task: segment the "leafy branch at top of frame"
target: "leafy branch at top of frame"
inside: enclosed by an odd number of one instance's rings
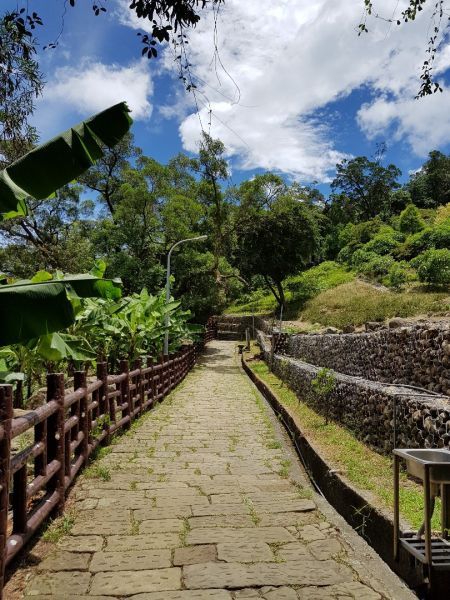
[[[368,33],[367,18],[373,16],[391,23],[395,22],[398,26],[404,23],[415,21],[419,13],[423,11],[426,2],[430,3],[434,2],[433,11],[430,18],[430,25],[432,32],[427,42],[426,57],[422,64],[420,78],[421,82],[419,90],[415,98],[418,99],[444,90],[441,85],[435,78],[433,70],[436,55],[440,47],[441,43],[440,39],[444,36],[448,25],[443,26],[443,22],[445,17],[445,0],[409,0],[409,5],[401,13],[400,18],[384,18],[378,14],[374,14],[374,0],[364,0],[364,15],[362,20],[357,27],[359,36],[363,33]],[[450,17],[447,17],[447,22],[450,21]]]

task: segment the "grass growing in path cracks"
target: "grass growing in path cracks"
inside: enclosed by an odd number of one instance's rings
[[[98,464],[93,464],[87,468],[84,472],[85,476],[90,479],[100,479],[103,481],[111,481],[111,473],[108,467]]]
[[[243,495],[243,500],[244,504],[248,507],[249,511],[249,514],[252,521],[256,526],[260,524],[261,518],[257,513],[252,500],[247,496]]]
[[[229,451],[230,453],[234,453],[236,451],[237,445],[239,441],[239,436],[237,435],[232,435],[230,436]]]
[[[277,471],[279,475],[283,478],[288,478],[290,473],[291,464],[291,460],[287,459],[282,459],[280,462],[280,469]]]
[[[134,515],[134,511],[131,511],[130,524],[130,535],[134,536],[139,534],[140,521],[136,519]]]
[[[180,545],[183,547],[187,546],[187,537],[191,529],[191,528],[188,517],[184,517],[183,519],[183,523],[181,528],[179,536],[180,536]]]
[[[71,531],[75,523],[75,511],[73,510],[66,514],[51,521],[45,529],[42,535],[43,541],[48,542],[56,543],[64,536],[70,534]]]
[[[283,544],[279,542],[273,542],[275,543],[270,543],[268,544],[270,547],[273,553],[274,557],[274,562],[278,563],[282,563],[286,561],[280,557],[279,552]]]

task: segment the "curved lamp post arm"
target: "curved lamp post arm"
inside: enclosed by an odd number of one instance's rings
[[[195,237],[180,240],[172,245],[167,255],[166,278],[166,304],[168,304],[170,300],[170,285],[171,255],[173,250],[178,246],[183,243],[195,241],[201,241],[207,239],[207,235],[203,235]],[[163,351],[164,355],[168,355],[169,337],[168,327],[169,321],[169,316],[166,312],[165,319],[165,326],[164,349]]]

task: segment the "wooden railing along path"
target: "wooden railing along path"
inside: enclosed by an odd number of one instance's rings
[[[121,360],[119,374],[108,374],[106,362],[98,362],[96,381],[87,382],[85,371],[75,372],[73,391],[65,391],[65,374],[57,373],[47,375],[47,403],[21,417],[13,418],[12,386],[0,385],[0,600],[2,596],[5,568],[49,517],[63,513],[67,491],[79,471],[86,465],[91,454],[100,445],[107,445],[116,432],[129,428],[134,419],[163,399],[176,386],[180,383],[195,364],[198,351],[214,337],[214,330],[207,330],[201,343],[193,346],[185,346],[175,354],[161,358],[156,364],[150,356],[144,363],[140,358],[130,367],[127,360]],[[12,455],[11,450],[12,440],[32,430],[34,439],[23,449]]]

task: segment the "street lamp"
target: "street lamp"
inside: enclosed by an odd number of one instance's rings
[[[189,238],[181,240],[172,245],[168,253],[167,257],[166,280],[166,306],[170,300],[170,266],[171,254],[175,247],[183,243],[188,242],[195,241],[199,241],[207,239],[207,235],[203,235],[197,237]],[[165,328],[164,349],[163,351],[164,355],[168,355],[169,337],[169,316],[166,312],[165,319]]]

